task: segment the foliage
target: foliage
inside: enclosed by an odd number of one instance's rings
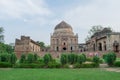
[[[10,62],[11,64],[15,64],[17,60],[17,58],[15,54],[11,54],[10,57]]]
[[[47,64],[51,61],[52,61],[52,56],[49,54],[45,54],[43,58],[44,63]]]
[[[52,61],[48,63],[48,68],[60,68],[61,66],[61,64],[53,61]]]
[[[42,42],[37,41],[37,42],[41,48],[41,49],[45,48],[45,44],[46,43]]]
[[[67,64],[68,60],[68,56],[65,54],[61,54],[61,56],[60,61],[62,65],[63,65]]]
[[[74,64],[74,68],[95,68],[99,66],[95,64],[97,63],[92,62],[90,63],[86,63],[80,64],[78,63]]]
[[[35,63],[38,59],[38,55],[36,54],[34,54],[34,61]]]
[[[82,54],[84,58],[83,61],[84,62],[86,62],[86,55],[84,53]]]
[[[78,62],[80,64],[82,64],[83,63],[85,59],[84,55],[78,55],[77,63]]]
[[[94,56],[93,58],[93,62],[97,64],[99,64],[100,60],[99,62],[100,58],[98,56]]]
[[[1,55],[0,53],[0,62],[8,62],[10,58],[10,55],[6,53],[2,53]]]
[[[8,62],[0,62],[0,68],[5,68],[12,67],[12,64]]]
[[[34,57],[32,53],[29,53],[27,56],[27,63],[33,63],[34,61]]]
[[[93,34],[97,32],[102,30],[104,28],[100,25],[94,25],[96,26],[91,26],[93,27],[89,30],[88,35],[86,39],[87,42]]]
[[[2,43],[0,43],[0,53],[7,53],[12,54],[14,52],[14,48],[13,50],[12,46]]]
[[[40,64],[32,63],[20,63],[22,64],[18,64],[14,67],[17,68],[39,68],[44,67],[44,64]]]
[[[119,67],[120,67],[120,61],[115,61],[114,64],[114,66]]]
[[[68,63],[73,64],[77,62],[77,55],[75,54],[68,54]]]
[[[25,54],[22,54],[20,58],[20,63],[25,63],[26,59],[26,58]]]
[[[116,54],[113,52],[109,52],[108,54],[104,55],[104,58],[107,63],[109,66],[113,66],[114,63],[116,59]]]

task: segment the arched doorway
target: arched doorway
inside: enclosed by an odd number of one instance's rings
[[[99,43],[99,51],[102,51],[102,43]]]
[[[59,51],[59,47],[57,47],[57,51]]]
[[[63,50],[66,51],[68,49],[65,47],[63,47]]]
[[[115,52],[119,52],[119,43],[116,41],[114,41],[113,46],[113,48]]]

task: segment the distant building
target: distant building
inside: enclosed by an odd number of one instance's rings
[[[15,53],[17,54],[17,58],[18,57],[22,56],[20,55],[24,53],[25,54],[30,53],[28,52],[36,53],[40,52],[40,48],[39,44],[34,41],[31,39],[29,38],[31,37],[25,36],[21,36],[21,39],[16,39],[15,44]]]
[[[76,35],[78,34],[74,35],[72,27],[68,24],[65,22],[63,21],[57,25],[56,26],[54,29],[54,32],[51,36],[51,40],[50,44],[51,42],[50,46],[51,44],[50,48],[51,46],[51,51],[56,52],[54,51],[61,52],[74,52],[78,51],[78,35]]]
[[[111,51],[120,52],[120,33],[118,32],[112,32],[109,28],[105,28],[101,31],[97,32],[92,36],[90,40],[86,42],[87,47],[87,51]]]
[[[82,43],[80,44],[78,44],[78,48],[79,52],[85,52],[87,49],[86,44]]]

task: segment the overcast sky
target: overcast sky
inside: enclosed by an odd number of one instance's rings
[[[119,32],[120,32],[120,0],[0,0],[0,26],[1,26],[5,29],[4,33],[5,37],[5,43],[14,43],[16,38],[20,38],[21,34],[22,35],[30,36],[33,40],[37,41],[41,41],[45,42],[45,44],[49,45],[50,43],[50,33],[53,33],[54,29],[55,26],[59,23],[64,20],[65,21],[73,27],[73,30],[75,34],[78,33],[79,37],[79,43],[81,43],[85,42],[85,39],[90,28],[95,25],[101,25],[105,27],[111,27],[114,31]]]

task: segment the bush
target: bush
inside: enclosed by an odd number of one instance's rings
[[[113,52],[109,52],[111,53],[106,54],[105,58],[107,63],[109,66],[113,66],[114,63],[116,59],[116,54]]]
[[[116,61],[115,63],[114,61],[114,66],[119,67],[120,67],[120,61]]]
[[[27,56],[27,63],[33,63],[34,62],[34,58],[33,54],[29,53]]]
[[[10,62],[11,64],[15,64],[17,60],[17,58],[15,54],[11,54],[10,57]]]
[[[2,53],[1,55],[0,53],[0,62],[8,62],[10,57],[10,55],[6,53]]]
[[[60,68],[61,66],[61,64],[54,62],[49,62],[48,64],[48,68]]]
[[[78,63],[74,64],[74,68],[95,68],[100,66],[96,65],[96,63],[92,62],[90,63],[86,63],[80,64]]]
[[[25,63],[26,59],[26,58],[25,54],[22,54],[20,58],[20,63]]]
[[[83,63],[85,59],[83,55],[78,55],[77,62],[77,63],[82,64]]]
[[[86,62],[86,55],[84,53],[82,54],[84,58],[83,61],[84,62]]]
[[[34,61],[35,63],[38,59],[38,55],[36,54],[34,54]]]
[[[95,56],[93,58],[93,62],[97,64],[99,64],[99,59],[100,61],[99,57]]]
[[[0,68],[11,68],[12,66],[12,64],[8,62],[0,62]]]
[[[86,61],[91,62],[94,60],[91,58],[86,58]]]
[[[50,54],[45,54],[43,58],[44,63],[47,64],[52,61],[52,58]]]
[[[68,63],[73,64],[77,62],[77,55],[75,54],[68,54]]]
[[[69,68],[69,64],[65,64],[61,66],[63,67],[61,68]]]
[[[61,54],[61,56],[60,61],[62,65],[63,65],[67,64],[68,60],[67,55],[65,54]]]
[[[40,64],[30,63],[20,63],[22,64],[18,64],[14,67],[17,68],[43,68],[44,66],[44,64]]]

